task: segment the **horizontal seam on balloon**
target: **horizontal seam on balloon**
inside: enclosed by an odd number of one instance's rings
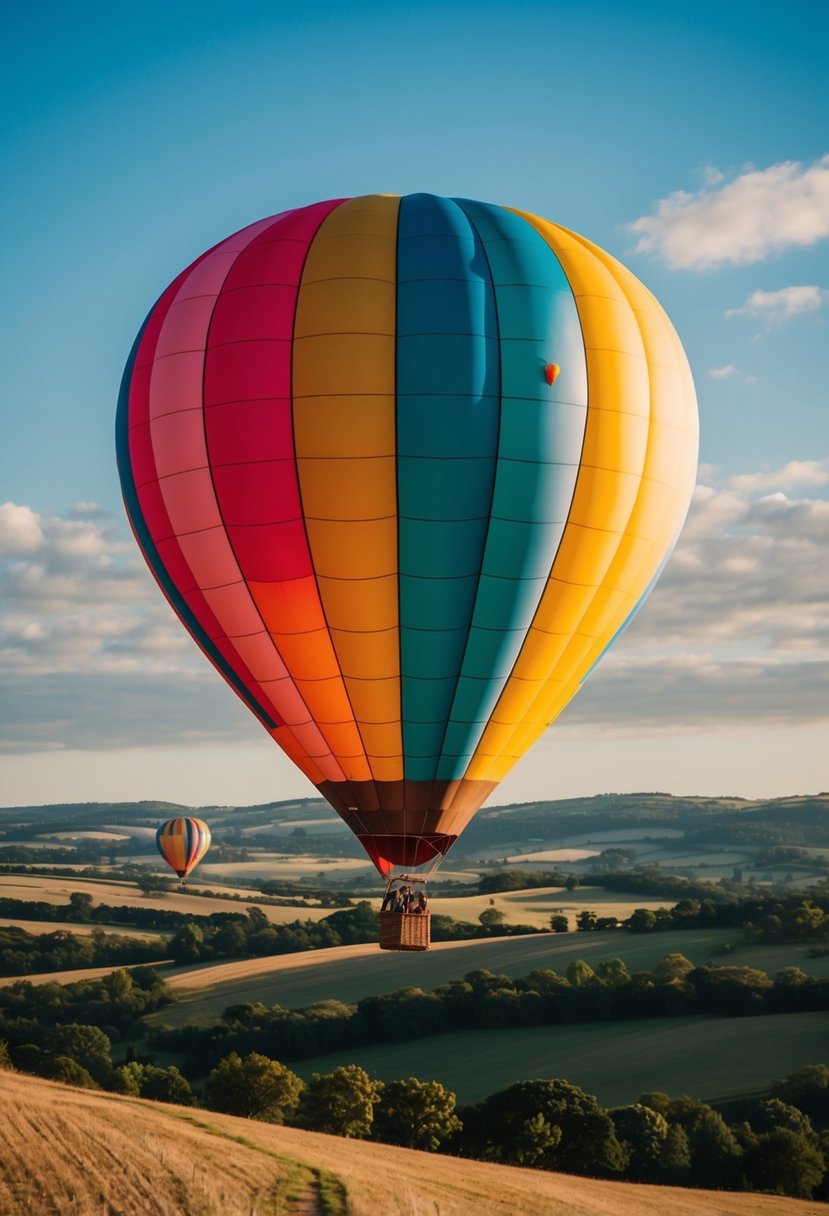
[[[332,275],[323,277],[315,278],[309,281],[308,286],[313,286],[324,283],[351,282],[363,282],[380,283],[390,286],[395,286],[394,280],[390,280],[379,276],[367,275]]]

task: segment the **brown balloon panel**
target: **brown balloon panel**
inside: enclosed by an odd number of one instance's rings
[[[454,781],[324,782],[317,787],[360,841],[373,862],[383,874],[389,874],[394,867],[414,868],[436,863],[446,854],[469,821],[492,792],[496,783],[463,779]]]

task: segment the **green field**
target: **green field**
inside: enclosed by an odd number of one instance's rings
[[[829,1060],[829,1015],[822,1013],[745,1018],[693,1017],[493,1031],[474,1030],[429,1037],[408,1043],[371,1046],[290,1065],[306,1081],[313,1072],[329,1072],[341,1064],[357,1063],[381,1081],[413,1076],[440,1081],[457,1094],[460,1103],[476,1102],[516,1081],[526,1079],[561,1077],[596,1095],[602,1106],[614,1106],[634,1101],[642,1092],[655,1090],[713,1101],[762,1091],[776,1078],[806,1064]]]
[[[226,1006],[250,1000],[296,1008],[333,997],[347,1002],[409,986],[431,989],[476,969],[487,969],[516,978],[539,968],[551,968],[563,974],[572,959],[581,958],[593,964],[615,956],[623,957],[630,971],[651,969],[666,953],[680,952],[697,964],[709,961],[757,967],[772,974],[791,964],[819,977],[829,976],[829,957],[808,959],[806,945],[748,946],[741,944],[739,931],[693,930],[637,936],[623,932],[576,932],[442,944],[423,954],[384,952],[371,947],[344,947],[297,956],[284,956],[179,970],[174,981],[179,1000],[150,1019],[169,1027],[190,1022],[205,1025],[219,1017]],[[725,944],[734,944],[733,953],[723,954]]]

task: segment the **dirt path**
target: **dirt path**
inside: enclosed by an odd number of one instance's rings
[[[290,1216],[323,1216],[323,1210],[318,1185],[315,1181],[307,1190],[293,1200],[290,1205]]]

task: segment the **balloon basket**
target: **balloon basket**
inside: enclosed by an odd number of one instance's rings
[[[430,948],[430,913],[413,914],[389,911],[379,912],[380,937],[379,942],[380,949],[400,951],[424,951]]]

